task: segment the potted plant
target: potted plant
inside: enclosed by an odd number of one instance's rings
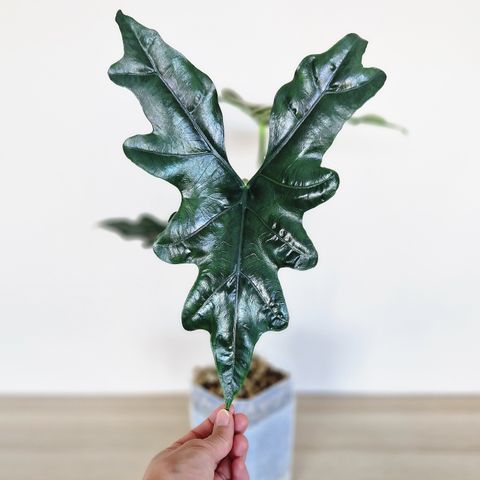
[[[300,64],[293,79],[279,90],[270,109],[257,109],[230,95],[229,100],[257,115],[260,128],[260,168],[249,181],[242,180],[229,163],[225,152],[222,115],[213,83],[183,56],[164,42],[159,35],[119,11],[116,18],[123,37],[124,57],[109,68],[111,81],[133,90],[153,128],[152,133],[130,137],[123,146],[126,156],[150,174],[168,181],[180,190],[182,198],[179,208],[165,224],[157,224],[155,219],[144,217],[140,222],[152,232],[157,226],[161,233],[154,239],[153,248],[159,258],[171,263],[195,263],[200,272],[187,298],[182,315],[183,327],[188,330],[201,329],[209,330],[218,381],[227,409],[241,389],[250,370],[255,345],[263,332],[284,330],[288,324],[288,312],[277,274],[279,268],[288,267],[303,270],[316,266],[317,253],[302,225],[304,212],[330,199],[340,185],[337,172],[321,166],[323,156],[346,121],[383,86],[386,76],[380,69],[362,67],[361,59],[367,43],[355,34],[347,35],[323,54],[307,56]],[[289,477],[293,424],[293,396],[290,381],[287,376],[240,405],[257,422],[271,422],[269,428],[257,431],[259,445],[252,445],[251,437],[255,429],[250,429],[250,477],[265,480]],[[208,392],[204,385],[193,395],[192,416],[205,413],[200,409],[211,399],[218,405],[218,397]],[[287,441],[281,444],[279,429],[285,429]],[[268,147],[263,149],[268,122]],[[116,224],[127,233],[131,226]]]

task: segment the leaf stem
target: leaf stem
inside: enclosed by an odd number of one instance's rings
[[[258,158],[258,164],[260,167],[263,163],[265,158],[266,152],[267,129],[267,125],[264,123],[259,123],[259,137]]]

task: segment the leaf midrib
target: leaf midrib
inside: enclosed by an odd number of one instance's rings
[[[251,210],[247,205],[248,189],[253,184],[257,177],[261,175],[265,166],[272,161],[290,140],[294,134],[316,107],[327,91],[328,88],[352,50],[351,48],[342,59],[338,66],[328,80],[326,88],[322,91],[311,107],[297,124],[285,138],[276,150],[261,166],[246,186],[242,185],[243,192],[240,203],[242,210],[241,222],[239,236],[237,251],[237,259],[234,274],[236,275],[235,298],[235,311],[233,321],[233,338],[232,359],[231,366],[232,374],[229,379],[230,388],[233,381],[233,376],[236,359],[236,339],[238,316],[239,288],[240,276],[242,275],[250,280],[241,270],[241,263],[243,247],[245,214],[247,209]]]
[[[271,163],[274,158],[280,153],[296,132],[315,109],[320,101],[325,95],[332,82],[340,70],[341,67],[348,58],[353,50],[354,44],[351,49],[350,48],[339,63],[337,67],[328,80],[324,89],[320,93],[312,105],[297,123],[289,132],[279,144],[266,159],[252,179],[252,183],[256,177],[261,174],[261,173],[266,166]]]
[[[236,338],[237,334],[238,312],[239,300],[240,278],[242,271],[241,266],[243,254],[244,228],[246,212],[247,208],[248,188],[244,185],[242,185],[242,196],[240,201],[241,211],[241,219],[237,252],[237,259],[235,267],[236,284],[235,289],[235,309],[233,325],[232,360],[232,375],[230,379],[230,386],[233,382],[235,363],[236,365]]]

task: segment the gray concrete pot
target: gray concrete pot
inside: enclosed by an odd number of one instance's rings
[[[291,480],[294,439],[295,409],[295,398],[291,378],[286,378],[265,390],[251,399],[239,399],[234,402],[236,412],[245,413],[249,419],[249,426],[246,433],[249,443],[249,452],[246,461],[251,480]],[[192,427],[200,423],[216,408],[222,403],[223,399],[215,395],[195,383],[192,387],[190,399],[190,418]]]

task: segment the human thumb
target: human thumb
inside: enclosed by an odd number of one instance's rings
[[[225,409],[222,409],[218,411],[215,419],[212,434],[204,440],[210,445],[213,459],[217,464],[230,453],[232,447],[234,431],[234,426],[233,415]]]

